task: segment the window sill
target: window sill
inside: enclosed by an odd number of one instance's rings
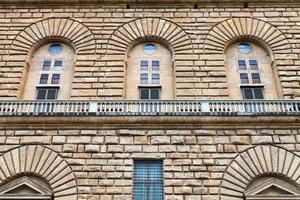
[[[262,84],[240,84],[239,86],[240,88],[249,87],[263,87],[266,85]]]
[[[58,84],[51,84],[53,85],[47,84],[39,84],[35,86],[37,87],[36,88],[46,87],[49,88],[60,88],[60,85]]]
[[[162,86],[160,85],[138,85],[138,88],[162,88]]]

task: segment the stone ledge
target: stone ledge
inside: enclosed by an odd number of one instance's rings
[[[241,128],[267,129],[271,128],[288,129],[294,128],[299,129],[300,127],[300,116],[5,116],[0,117],[0,129],[37,129],[41,130],[54,129],[133,129],[188,129],[205,128],[209,129],[214,128],[219,128],[223,129],[234,128],[238,129]]]
[[[173,5],[174,4],[188,4],[209,3],[243,3],[246,1],[244,0],[162,0],[164,1],[158,0],[1,0],[0,5],[3,4],[57,4],[152,4],[152,5],[156,3]],[[251,3],[300,3],[300,1],[298,0],[249,0],[246,2]]]

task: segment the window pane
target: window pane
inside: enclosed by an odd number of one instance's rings
[[[57,93],[58,89],[48,89],[47,99],[57,99]]]
[[[240,73],[240,77],[242,85],[243,84],[248,84],[249,82],[248,74],[246,73]]]
[[[63,61],[56,60],[54,64],[54,70],[57,71],[61,71],[62,69]]]
[[[60,78],[60,74],[53,74],[52,77],[51,84],[59,84]]]
[[[254,88],[254,95],[255,99],[264,99],[263,94],[262,88]]]
[[[251,52],[252,50],[252,46],[250,44],[246,43],[240,43],[238,47],[240,52],[244,54],[247,54]]]
[[[152,61],[152,70],[154,71],[158,71],[159,70],[160,62],[156,60]]]
[[[37,95],[36,99],[41,99],[39,100],[44,99],[46,98],[46,89],[37,89]]]
[[[149,99],[149,89],[140,89],[140,99]]]
[[[41,74],[40,80],[39,84],[47,84],[48,82],[48,76],[50,75],[46,74]]]
[[[148,74],[144,73],[140,74],[140,84],[148,84]]]
[[[259,73],[252,73],[251,76],[252,76],[252,80],[253,84],[257,84],[261,83],[260,77]]]
[[[147,54],[151,55],[156,53],[156,50],[157,48],[155,44],[145,44],[144,47],[144,52]]]
[[[257,60],[249,60],[250,69],[253,70],[258,70],[258,67]]]
[[[151,98],[149,99],[160,99],[160,89],[151,89]]]
[[[159,84],[160,82],[160,74],[152,74],[152,84]]]
[[[254,99],[253,93],[252,92],[252,88],[244,88],[242,89],[243,93],[243,98],[246,99]]]
[[[140,63],[140,70],[143,71],[148,71],[148,61],[144,60],[143,59]]]
[[[134,186],[133,190],[134,194],[134,200],[162,200],[164,195],[163,192],[163,162],[159,160],[137,160],[136,162],[135,160],[134,175]]]
[[[49,48],[48,50],[50,54],[55,55],[57,55],[61,53],[62,51],[62,46],[59,44],[52,44]]]
[[[42,70],[45,71],[49,71],[50,69],[51,63],[52,62],[48,60],[44,60]]]
[[[238,60],[239,71],[240,70],[247,70],[246,63],[246,61],[244,60]]]

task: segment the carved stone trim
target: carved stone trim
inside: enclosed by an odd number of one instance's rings
[[[4,200],[15,199],[40,199],[51,200],[52,198],[52,191],[35,181],[25,176],[20,178],[19,178],[8,183],[0,187],[0,199],[6,199]],[[26,187],[33,191],[31,191],[26,193],[22,192],[16,193],[11,193],[11,191],[18,188],[23,186],[27,186]]]
[[[295,187],[295,186],[288,183],[289,182],[284,181],[274,178],[268,178],[268,179],[261,182],[262,183],[257,184],[252,187],[248,188],[245,192],[246,199],[252,200],[261,200],[270,199],[274,200],[279,199],[277,200],[288,199],[300,199],[300,192],[299,188]],[[271,188],[273,187],[278,188],[283,191],[287,193],[285,194],[277,194],[275,190],[273,194],[260,194],[263,192]]]

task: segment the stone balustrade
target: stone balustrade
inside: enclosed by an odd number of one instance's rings
[[[62,100],[40,101],[16,100],[0,100],[0,115],[4,116],[25,115],[103,115],[114,116],[121,115],[125,116],[136,115],[147,115],[149,116],[158,115],[195,116],[200,115],[258,115],[300,115],[300,101],[296,100],[90,100],[86,101],[82,100]]]

